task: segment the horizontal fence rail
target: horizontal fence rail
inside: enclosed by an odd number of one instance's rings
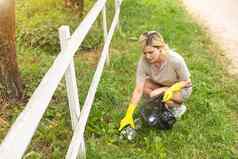
[[[72,126],[74,133],[66,155],[66,159],[76,159],[81,152],[80,158],[85,158],[84,131],[90,111],[100,79],[105,64],[106,58],[109,62],[109,48],[112,37],[116,27],[119,21],[120,7],[122,0],[115,0],[116,10],[108,35],[107,33],[106,16],[106,12],[105,8],[106,0],[98,0],[72,35],[71,37],[69,31],[65,32],[60,32],[60,34],[65,33],[68,35],[60,35],[61,45],[61,50],[54,62],[34,92],[22,113],[17,118],[15,122],[11,127],[7,135],[1,144],[0,149],[0,159],[20,159],[23,155],[31,141],[34,134],[43,115],[46,110],[57,87],[64,75],[66,76],[66,84],[72,122]],[[102,12],[105,43],[103,48],[102,53],[87,96],[81,112],[80,112],[75,74],[73,58],[74,55],[92,26],[101,11]]]

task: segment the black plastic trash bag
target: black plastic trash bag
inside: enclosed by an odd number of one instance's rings
[[[170,110],[165,107],[163,101],[162,103],[163,96],[161,95],[159,96],[157,96],[150,99],[143,104],[141,108],[141,115],[143,119],[148,125],[153,127],[157,127],[160,129],[166,130],[167,129],[171,129],[176,121],[176,119],[174,115]]]

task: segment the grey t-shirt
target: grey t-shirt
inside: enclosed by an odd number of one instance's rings
[[[145,79],[149,78],[156,83],[157,83],[164,86],[170,86],[177,82],[185,80],[188,80],[190,76],[190,73],[186,64],[182,56],[177,53],[173,51],[169,51],[167,58],[167,59],[159,68],[152,64],[148,63],[144,57],[145,56],[141,56],[137,66],[136,78],[136,82],[137,84],[142,82],[146,80]]]

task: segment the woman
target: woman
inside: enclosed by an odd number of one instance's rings
[[[187,66],[182,56],[175,52],[169,49],[162,37],[158,32],[154,31],[150,31],[142,34],[139,39],[139,41],[142,47],[143,53],[141,57],[137,66],[136,81],[136,85],[134,90],[132,96],[127,112],[125,116],[121,121],[119,130],[120,130],[129,124],[132,128],[136,128],[133,119],[133,113],[143,94],[145,98],[153,97],[163,93],[164,93],[163,101],[165,102],[165,106],[173,111],[176,118],[179,118],[186,110],[186,106],[182,103],[191,95],[192,89],[192,84],[190,78],[190,74]]]

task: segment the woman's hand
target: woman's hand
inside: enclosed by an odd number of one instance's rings
[[[129,125],[133,128],[135,128],[135,126],[133,118],[133,114],[136,107],[143,93],[144,82],[137,84],[133,92],[132,98],[127,110],[127,112],[124,118],[121,120],[120,125],[119,131],[121,131],[125,126]]]
[[[163,100],[165,102],[166,102],[172,99],[175,92],[179,92],[182,90],[180,89],[191,87],[192,85],[191,79],[185,81],[181,81],[177,83],[176,83],[167,89],[164,95]]]
[[[174,93],[177,92],[181,91],[181,90],[184,86],[185,83],[181,82],[177,82],[179,83],[176,83],[167,89],[163,97],[163,101],[165,102],[170,101],[173,97]]]
[[[120,126],[119,131],[121,131],[125,126],[129,125],[133,128],[135,128],[135,126],[133,118],[133,114],[135,110],[136,106],[137,105],[131,104],[129,104],[126,115],[125,116],[120,122]]]
[[[181,84],[182,88],[187,88],[192,86],[192,83],[190,78],[189,80],[178,82]]]

